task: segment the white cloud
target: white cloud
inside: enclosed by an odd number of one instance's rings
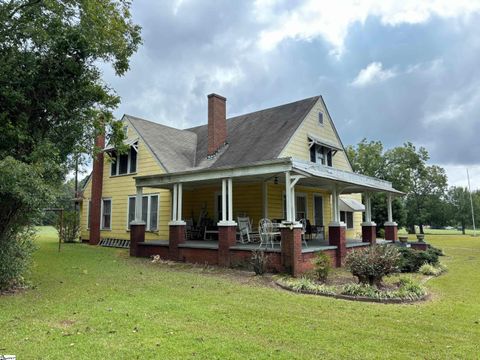
[[[400,1],[392,0],[340,0],[325,2],[314,0],[305,0],[294,8],[287,7],[286,9],[279,10],[282,0],[256,0],[254,13],[257,20],[265,25],[265,29],[259,34],[258,45],[262,50],[268,51],[273,49],[284,40],[291,39],[309,41],[320,36],[332,45],[332,55],[341,56],[344,51],[344,41],[352,24],[357,23],[363,24],[369,16],[378,16],[384,25],[396,26],[402,24],[417,24],[426,22],[433,16],[445,18],[468,17],[471,13],[480,11],[480,0],[439,0],[429,1],[407,0]]]
[[[476,190],[480,190],[480,165],[441,165],[446,171],[448,178],[448,182],[449,186],[455,186],[466,187],[468,186],[467,175],[467,168],[468,168],[470,179],[470,183],[472,191]]]
[[[382,63],[378,62],[372,62],[365,68],[361,70],[357,76],[351,83],[352,86],[357,87],[363,87],[375,83],[381,82],[389,79],[396,76],[395,70],[387,69],[383,69]]]

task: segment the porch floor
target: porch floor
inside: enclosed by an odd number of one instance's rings
[[[337,247],[328,244],[328,240],[318,239],[311,240],[307,240],[307,247],[302,243],[302,253],[306,253],[313,252],[336,249]],[[182,248],[187,248],[210,249],[214,250],[218,249],[218,240],[189,240],[178,246]],[[257,243],[244,244],[239,243],[229,248],[232,250],[255,250],[262,249],[268,252],[280,252],[281,248],[279,244],[275,244],[274,246],[262,247]],[[361,239],[347,239],[347,248],[368,246],[369,244],[361,241]],[[151,241],[147,241],[142,244],[144,246],[169,246],[169,240],[153,240]],[[380,244],[390,243],[391,241],[381,239],[377,239],[377,243]]]

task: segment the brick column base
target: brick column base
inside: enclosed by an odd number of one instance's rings
[[[389,223],[388,221],[384,226],[385,226],[385,240],[390,240],[394,242],[398,241],[398,231],[397,224],[393,222]]]
[[[281,228],[281,253],[282,265],[286,271],[291,273],[295,277],[301,274],[302,251],[302,227],[294,227],[290,228],[287,224],[287,226]]]
[[[376,244],[376,224],[372,222],[368,223],[362,223],[362,242],[366,242],[371,244],[372,245]]]
[[[229,226],[219,226],[218,229],[219,232],[218,237],[218,265],[227,267],[230,266],[230,247],[236,245],[236,225],[231,225]]]
[[[137,224],[131,223],[130,226],[130,256],[137,257],[140,255],[139,252],[139,246],[138,244],[145,241],[145,230],[146,226],[145,223],[141,223]]]
[[[329,225],[329,244],[333,246],[337,246],[336,261],[336,266],[340,268],[343,264],[345,257],[347,253],[346,242],[346,225],[342,223],[340,224]]]
[[[178,225],[169,225],[169,258],[176,261],[181,260],[179,257],[179,252],[178,245],[185,243],[186,239],[186,227],[184,224]]]

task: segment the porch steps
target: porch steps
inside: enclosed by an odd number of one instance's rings
[[[102,238],[99,243],[100,244],[97,245],[106,247],[125,248],[129,248],[130,244],[130,240],[119,239],[109,238]]]

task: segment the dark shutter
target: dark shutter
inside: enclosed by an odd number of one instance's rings
[[[316,145],[315,144],[310,147],[310,161],[312,162],[316,162],[316,152],[315,154],[316,149]]]
[[[111,156],[111,176],[113,176],[117,174],[116,170],[117,168],[117,158],[115,153],[114,152]]]
[[[134,173],[136,172],[137,160],[137,151],[133,148],[135,147],[131,147],[130,150],[130,173]]]
[[[331,167],[332,165],[332,151],[330,150],[328,150],[327,155],[327,165]]]

